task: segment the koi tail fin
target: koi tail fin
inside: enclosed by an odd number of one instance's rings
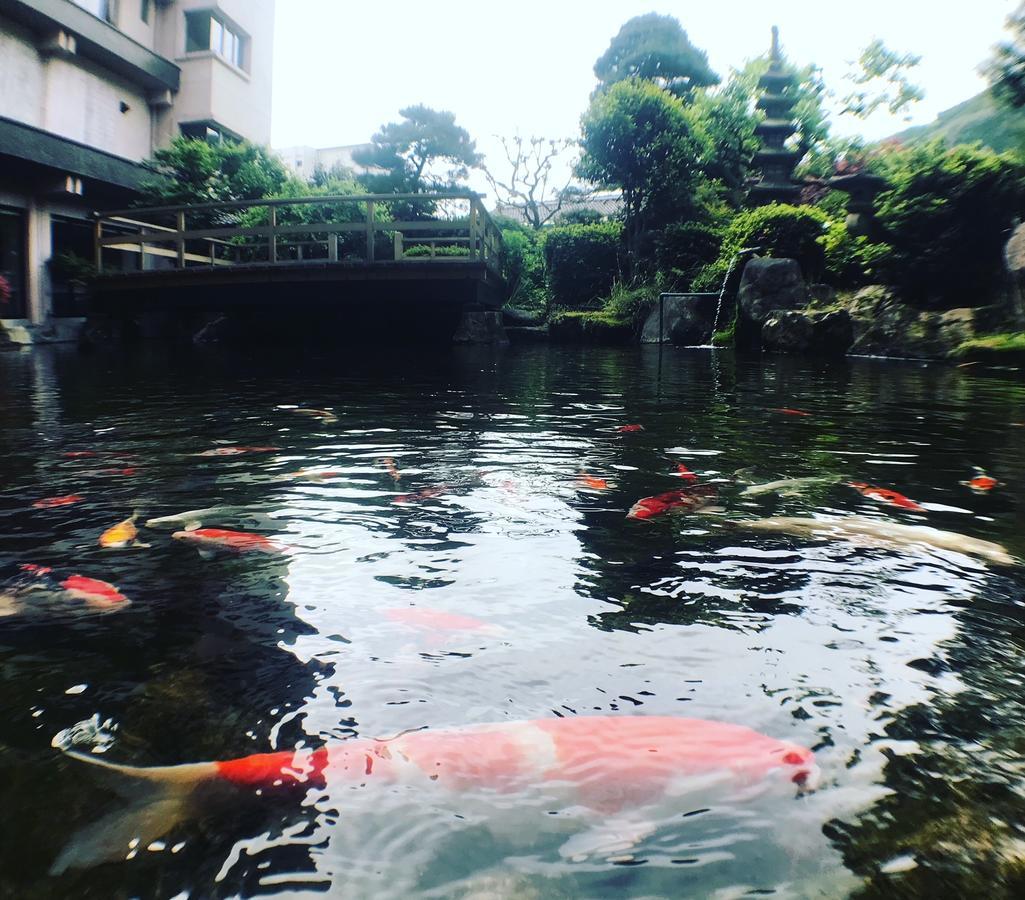
[[[120,805],[75,833],[53,863],[50,870],[51,875],[59,875],[71,869],[80,869],[127,858],[137,849],[143,849],[159,839],[177,825],[191,817],[193,791],[204,781],[214,776],[216,769],[214,765],[204,763],[179,766],[144,768],[114,764],[77,751],[66,751],[66,755],[90,765],[105,785],[127,801],[127,805]]]

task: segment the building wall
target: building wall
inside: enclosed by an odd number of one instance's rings
[[[32,33],[17,23],[0,16],[0,115],[38,127],[44,127],[46,87],[46,70],[37,51]]]
[[[257,143],[266,144],[270,141],[273,62],[274,0],[180,0],[162,11],[157,33],[157,51],[176,63],[182,69],[182,86],[173,106],[165,115],[159,126],[161,136],[177,134],[182,123],[212,121],[234,133]],[[214,10],[246,37],[243,69],[238,69],[214,52],[185,53],[185,13],[191,10]]]

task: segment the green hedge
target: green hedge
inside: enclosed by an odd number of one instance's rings
[[[588,225],[557,226],[544,233],[544,258],[548,284],[553,302],[559,306],[571,308],[585,307],[608,295],[614,282],[620,277],[622,256],[622,224],[617,222]]]
[[[466,257],[470,254],[468,247],[463,245],[441,245],[435,247],[433,255],[437,257]],[[418,244],[403,248],[403,257],[432,257],[431,246],[427,244]]]
[[[694,278],[703,267],[715,261],[720,254],[723,242],[723,232],[710,225],[696,222],[685,222],[668,225],[656,241],[656,257],[658,270],[683,282],[683,287],[689,287]]]

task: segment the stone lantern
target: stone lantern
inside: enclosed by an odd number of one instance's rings
[[[755,165],[760,171],[760,179],[750,188],[748,197],[752,206],[759,206],[774,202],[798,203],[800,186],[793,181],[793,171],[799,159],[800,153],[786,148],[786,141],[797,132],[797,126],[791,117],[796,100],[796,80],[794,74],[784,66],[780,52],[778,27],[772,29],[772,43],[769,68],[758,82],[762,92],[755,106],[766,115],[754,131],[764,145],[755,155]]]
[[[882,177],[866,171],[853,172],[855,173],[836,175],[829,179],[827,184],[830,188],[847,193],[849,197],[847,207],[848,213],[846,221],[848,231],[852,234],[874,237],[877,230],[874,217],[874,202],[877,195],[887,187],[887,181]]]

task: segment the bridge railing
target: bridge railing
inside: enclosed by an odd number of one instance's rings
[[[366,266],[401,263],[482,263],[498,271],[502,236],[477,194],[468,193],[380,194],[305,197],[128,209],[95,213],[94,226],[95,263],[99,274],[202,268],[336,264]]]

